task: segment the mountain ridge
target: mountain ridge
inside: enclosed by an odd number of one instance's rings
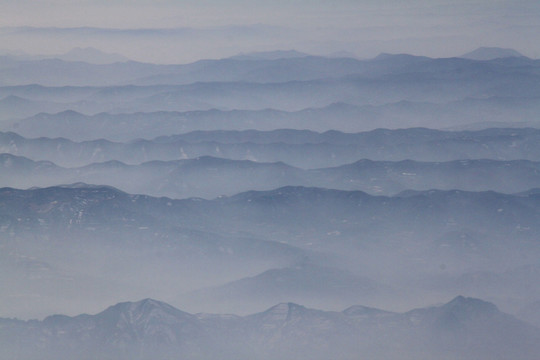
[[[302,358],[321,359],[331,354],[345,360],[358,351],[375,351],[388,357],[400,348],[401,359],[413,359],[420,354],[428,356],[444,350],[448,352],[448,345],[455,346],[448,353],[463,359],[488,359],[506,346],[502,353],[513,354],[511,346],[522,345],[519,359],[533,359],[538,347],[525,342],[540,338],[540,330],[501,312],[491,303],[459,296],[442,306],[416,309],[405,313],[393,313],[375,309],[364,311],[360,317],[349,309],[341,312],[317,310],[293,303],[279,303],[262,312],[241,317],[228,315],[206,314],[193,315],[161,302],[150,299],[133,302],[118,303],[95,315],[80,315],[73,317],[58,315],[48,317],[42,321],[33,320],[26,322],[15,320],[0,319],[0,342],[4,347],[5,354],[20,353],[26,359],[48,359],[58,355],[114,357],[118,359],[149,359],[158,355],[182,354],[185,359],[195,359],[202,354],[219,359],[230,357],[232,353],[238,358],[264,354],[265,358],[289,358],[303,350]],[[485,331],[484,336],[476,339],[474,348],[459,336],[448,336],[456,324],[454,318],[448,316],[448,307],[461,319],[459,330],[473,333],[479,329]],[[10,342],[10,331],[16,330],[20,334],[24,334],[31,340],[40,337],[40,346],[32,345],[22,348],[19,344]],[[505,325],[524,336],[523,341],[506,336]],[[447,334],[445,339],[439,341],[434,337],[421,338],[430,332],[440,335]],[[388,339],[397,343],[386,343],[376,338],[384,333]],[[408,339],[397,340],[402,332],[409,332]],[[483,308],[493,309],[486,313]]]
[[[517,57],[520,58],[525,56],[513,49],[506,48],[492,47],[481,47],[462,55],[459,57],[463,58],[482,61],[491,60],[502,58],[513,58]]]

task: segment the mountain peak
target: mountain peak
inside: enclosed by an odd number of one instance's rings
[[[5,97],[1,99],[0,98],[0,102],[1,104],[14,105],[23,105],[31,103],[31,101],[25,98],[15,95],[9,95]]]
[[[473,60],[491,60],[499,58],[518,57],[523,57],[525,56],[515,50],[506,48],[490,47],[481,47],[477,49],[467,53],[460,56],[462,58]]]
[[[306,308],[302,306],[295,303],[289,302],[287,303],[280,303],[272,307],[266,311],[267,313],[280,314],[288,314],[292,311],[298,311],[305,310]]]
[[[478,299],[469,297],[465,297],[460,295],[441,307],[449,310],[453,310],[457,309],[459,310],[474,311],[498,311],[497,307],[492,303]]]
[[[265,318],[265,323],[280,323],[286,321],[296,314],[304,313],[307,309],[300,305],[290,302],[286,303],[280,303],[263,312],[263,313],[252,315],[258,318],[261,317]]]
[[[148,298],[134,302],[124,302],[113,305],[97,315],[102,319],[119,323],[124,323],[132,325],[136,325],[142,323],[146,323],[154,319],[165,320],[170,318],[172,323],[173,320],[194,318],[194,316],[184,312],[166,303]]]
[[[475,298],[460,296],[457,297],[445,304],[437,308],[438,318],[438,323],[445,328],[457,326],[459,324],[465,324],[475,320],[476,319],[483,319],[496,317],[500,312],[494,304]]]

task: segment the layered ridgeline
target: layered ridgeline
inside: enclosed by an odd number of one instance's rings
[[[517,269],[537,264],[540,248],[538,241],[540,218],[540,199],[537,191],[514,195],[491,192],[440,191],[408,191],[392,197],[374,196],[362,192],[300,187],[286,187],[270,191],[253,191],[211,200],[196,198],[180,200],[126,194],[113,188],[79,185],[25,190],[3,188],[0,192],[0,225],[2,280],[13,292],[2,294],[2,303],[15,314],[22,314],[27,300],[39,289],[42,307],[35,312],[75,307],[79,304],[101,304],[107,299],[154,294],[183,303],[196,311],[219,309],[244,313],[278,301],[294,301],[318,307],[346,306],[357,302],[386,304],[399,308],[422,293],[427,298],[459,292],[502,300],[510,295],[518,306],[534,301],[539,295],[537,287],[528,285],[540,280],[535,272],[525,279]],[[492,277],[509,269],[517,270],[500,277],[499,286],[470,286],[479,271]],[[265,287],[272,295],[263,297]]]
[[[11,115],[25,118],[6,122],[0,130],[13,131],[29,137],[43,136],[56,137],[67,137],[74,140],[90,140],[100,138],[121,141],[143,138],[148,138],[200,130],[245,130],[254,129],[265,131],[287,128],[321,131],[338,130],[351,132],[364,131],[380,128],[395,128],[418,127],[443,128],[454,127],[462,128],[513,127],[538,126],[539,96],[519,98],[497,96],[486,98],[467,98],[444,103],[415,102],[407,100],[379,105],[355,105],[342,102],[332,103],[323,107],[314,107],[293,111],[275,109],[241,110],[208,109],[187,111],[160,111],[129,113],[111,113],[101,112],[90,116],[71,110],[59,111],[65,108],[59,105],[42,103],[36,100],[32,101],[16,96],[11,96],[0,100],[0,111],[6,114],[12,109],[20,113]],[[81,106],[72,106],[82,111],[87,110]]]
[[[243,57],[239,56],[215,60],[203,60],[188,64],[178,65],[161,65],[129,61],[98,65],[87,62],[65,59],[28,59],[12,56],[2,56],[2,86],[12,86],[26,84],[39,84],[47,86],[76,86],[123,85],[128,84],[140,86],[165,85],[179,85],[208,82],[267,83],[280,83],[290,81],[307,81],[325,79],[342,79],[354,74],[372,80],[389,82],[404,74],[417,74],[418,78],[416,83],[434,77],[465,81],[486,81],[490,75],[493,80],[499,80],[493,75],[502,75],[517,69],[516,80],[520,80],[519,75],[533,73],[538,66],[538,60],[528,58],[524,56],[496,56],[484,54],[478,55],[471,53],[458,58],[433,58],[403,54],[381,54],[373,59],[361,60],[349,57],[327,57],[302,54],[294,57],[276,54],[275,58]],[[477,78],[467,79],[468,74],[475,74]]]
[[[501,123],[511,126],[538,125],[538,99],[540,95],[539,61],[522,57],[499,58],[485,61],[457,58],[434,59],[407,55],[382,55],[370,60],[308,56],[268,60],[235,58],[202,61],[191,64],[167,66],[129,62],[102,65],[56,60],[25,61],[3,57],[0,72],[0,120],[28,119],[3,124],[2,130],[16,130],[19,125],[22,135],[50,135],[51,125],[62,125],[64,133],[52,136],[73,137],[77,140],[106,137],[125,140],[145,136],[156,136],[195,130],[242,129],[272,130],[284,127],[322,131],[334,129],[351,132],[362,131],[383,127],[400,128],[423,126],[438,128],[457,126],[485,126]],[[135,127],[146,130],[137,133]]]
[[[539,352],[539,330],[497,310],[493,304],[461,296],[444,305],[408,311],[462,294],[495,302],[504,311],[538,325],[540,290],[540,132],[538,128],[540,108],[540,62],[504,49],[480,49],[461,58],[436,59],[406,55],[382,55],[370,60],[321,57],[294,52],[248,55],[181,65],[142,64],[84,48],[56,59],[0,56],[0,318],[0,359],[147,359],[151,358],[222,359],[355,359],[361,354],[374,359],[534,359]],[[118,304],[98,314],[107,305],[140,298],[159,298],[184,310],[152,300]],[[87,311],[98,315],[61,316],[25,321],[6,318],[42,318],[50,314],[77,314]]]
[[[517,193],[540,187],[540,162],[524,160],[503,161],[482,159],[478,160],[458,160],[445,162],[391,161],[362,160],[337,167],[307,170],[290,166],[282,162],[268,163],[245,160],[232,160],[205,156],[192,159],[148,162],[137,165],[129,165],[116,160],[74,168],[64,168],[47,161],[33,161],[27,158],[8,154],[0,154],[0,186],[25,188],[49,186],[81,182],[110,185],[130,193],[177,198],[199,197],[210,199],[224,195],[229,196],[249,190],[270,190],[285,186],[310,186],[343,190],[358,190],[377,195],[394,195],[406,190],[426,190],[435,189],[446,190],[459,189],[467,191],[486,191],[491,190],[504,193]]]
[[[474,131],[443,131],[420,128],[392,130],[381,129],[359,133],[345,133],[333,131],[322,133],[293,130],[280,130],[267,132],[251,131],[237,132],[233,131],[195,132],[146,140],[139,139],[127,142],[114,142],[106,140],[75,142],[65,138],[26,138],[11,132],[0,132],[0,152],[26,157],[30,159],[50,161],[62,167],[80,167],[94,163],[114,160],[133,165],[155,160],[162,161],[189,159],[206,156],[236,160],[249,160],[259,162],[283,162],[289,165],[306,169],[322,168],[345,165],[364,159],[388,161],[412,160],[430,162],[475,159],[512,160],[525,160],[540,161],[540,130],[531,128],[515,129],[494,128]]]
[[[11,319],[0,319],[0,342],[3,356],[26,360],[45,360],[63,358],[90,359],[139,359],[171,358],[196,359],[204,358],[221,359],[355,359],[360,354],[371,359],[407,359],[431,358],[489,360],[496,358],[531,360],[536,358],[540,348],[540,330],[500,311],[490,302],[460,296],[443,305],[416,309],[401,314],[362,306],[352,306],[343,311],[324,311],[312,309],[292,303],[281,303],[265,311],[247,316],[208,314],[189,314],[164,303],[150,299],[134,302],[119,303],[95,315],[80,315],[73,317],[58,315],[50,316],[41,321],[22,321]]]

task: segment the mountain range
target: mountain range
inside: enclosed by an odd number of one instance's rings
[[[232,160],[205,156],[193,159],[145,162],[139,165],[129,165],[115,160],[74,168],[64,168],[47,161],[36,161],[9,154],[0,154],[0,185],[6,187],[31,188],[85,182],[96,184],[107,184],[127,192],[174,198],[200,197],[210,199],[223,195],[229,196],[249,190],[269,190],[290,185],[297,186],[310,186],[346,190],[359,190],[377,195],[394,195],[406,190],[426,190],[435,189],[446,190],[459,189],[469,191],[485,191],[489,190],[506,193],[518,193],[540,186],[540,163],[526,160],[501,161],[495,160],[459,160],[447,162],[421,162],[409,160],[395,162],[363,160],[337,167],[307,170],[292,167],[283,163],[263,163],[246,160]]]
[[[272,60],[242,60],[231,58],[216,60],[206,60],[184,65],[158,65],[130,62],[99,65],[57,60],[21,61],[4,58],[0,73],[4,82],[0,88],[0,115],[4,121],[29,117],[41,113],[62,113],[69,110],[92,116],[102,113],[98,118],[116,118],[118,114],[169,112],[161,126],[172,127],[171,121],[181,119],[173,131],[184,128],[183,132],[194,130],[195,119],[204,118],[206,123],[201,129],[277,129],[292,121],[293,127],[324,131],[333,128],[348,131],[370,130],[379,127],[401,127],[428,126],[440,128],[485,123],[536,124],[537,100],[540,95],[538,61],[522,57],[499,58],[487,61],[452,58],[433,59],[408,55],[382,55],[370,60],[310,56],[281,58]],[[232,111],[240,111],[241,121],[219,121],[221,113],[230,119],[238,115]],[[152,114],[123,117],[152,117]],[[60,118],[69,118],[68,114],[61,114]],[[25,107],[15,105],[25,102]]]
[[[30,83],[24,79],[32,79],[32,83],[36,83],[49,86],[62,85],[119,85],[124,84],[143,85],[184,84],[213,81],[226,82],[267,82],[300,81],[327,78],[337,78],[352,74],[371,77],[419,72],[430,73],[459,69],[464,70],[475,69],[478,74],[481,70],[476,61],[490,61],[490,70],[498,70],[503,73],[507,65],[526,64],[537,68],[538,62],[509,49],[481,48],[457,58],[438,59],[404,54],[382,54],[372,59],[362,60],[346,57],[333,57],[315,56],[292,52],[278,52],[239,56],[214,60],[203,60],[181,65],[160,65],[130,61],[124,63],[98,64],[93,63],[90,55],[86,64],[80,54],[86,52],[96,57],[97,52],[91,48],[83,49],[78,48],[55,59],[29,60],[20,60],[14,57],[3,56],[3,81],[0,86]],[[40,73],[35,69],[51,69],[51,74]],[[530,69],[516,69],[520,71],[530,71]]]
[[[76,47],[63,54],[38,55],[18,54],[12,54],[8,53],[4,55],[4,61],[8,60],[15,61],[35,61],[47,59],[56,59],[71,62],[82,62],[92,64],[109,64],[119,62],[125,62],[130,60],[126,57],[116,53],[108,53],[92,47],[84,47],[86,48]]]
[[[487,271],[536,263],[540,249],[537,241],[540,207],[538,193],[507,195],[491,192],[439,191],[408,191],[392,197],[374,196],[361,192],[299,187],[286,187],[269,191],[250,191],[233,196],[207,200],[196,198],[178,200],[126,194],[110,187],[78,185],[25,190],[3,188],[0,192],[0,239],[4,250],[2,263],[5,285],[18,289],[20,296],[29,296],[37,281],[47,295],[56,298],[55,289],[85,287],[75,295],[81,303],[96,302],[96,295],[90,292],[100,284],[111,289],[105,298],[125,293],[134,296],[157,292],[168,299],[177,299],[196,289],[217,286],[249,276],[254,277],[241,286],[264,286],[269,274],[286,274],[293,282],[298,273],[294,265],[304,263],[337,269],[335,274],[351,273],[350,278],[378,280],[349,281],[351,288],[346,296],[365,296],[364,301],[393,301],[377,289],[388,289],[403,294],[419,291],[433,291],[434,287],[417,284],[420,280],[462,275],[464,270]],[[311,282],[299,281],[283,293],[305,299]],[[330,287],[323,287],[315,299],[324,306],[333,301],[322,302],[339,294]],[[537,293],[532,287],[519,294],[522,302]],[[316,284],[324,271],[310,271],[306,273]],[[17,309],[15,299],[7,296],[3,301],[8,308]],[[455,284],[436,291],[445,293],[464,286]],[[255,296],[250,306],[247,297],[244,309],[256,305],[260,299]],[[202,301],[193,301],[188,305],[201,311]],[[208,303],[222,303],[217,296],[207,298]],[[398,302],[408,303],[407,295],[400,295]],[[270,268],[277,271],[264,274]]]
[[[539,350],[540,330],[499,311],[495,305],[476,299],[459,296],[444,305],[421,308],[402,313],[396,313],[360,306],[353,306],[339,312],[316,310],[292,303],[280,303],[263,312],[245,316],[186,313],[165,303],[150,299],[116,304],[95,315],[80,315],[73,317],[58,315],[50,316],[41,321],[21,321],[13,319],[0,319],[0,342],[4,359],[13,356],[21,360],[69,358],[86,359],[100,358],[130,359],[181,358],[190,359],[210,358],[219,359],[326,359],[330,356],[337,359],[352,359],[363,353],[373,359],[386,359],[398,356],[402,359],[414,359],[435,357],[469,359],[535,359]]]
[[[404,54],[383,54],[371,59],[360,59],[349,53],[316,56],[297,50],[252,52],[219,59],[205,59],[186,64],[155,64],[132,61],[115,54],[124,46],[110,47],[111,41],[140,39],[138,46],[149,54],[163,43],[160,37],[190,42],[188,54],[208,45],[200,39],[231,37],[223,45],[285,34],[286,29],[255,25],[201,29],[1,28],[2,38],[23,39],[45,36],[49,53],[80,46],[67,53],[43,57],[0,55],[0,331],[0,359],[257,359],[264,360],[287,359],[536,359],[539,353],[540,235],[540,62],[510,49],[482,48],[458,57],[434,58]],[[69,37],[96,40],[54,47]],[[262,43],[244,50],[266,49]],[[171,51],[162,47],[155,56]]]
[[[442,131],[419,128],[393,130],[380,129],[368,132],[352,134],[331,131],[321,134],[308,131],[282,130],[270,132],[197,132],[180,136],[161,137],[151,140],[135,140],[123,143],[100,140],[76,142],[63,138],[26,138],[11,132],[0,133],[0,152],[26,157],[35,161],[51,161],[62,167],[79,167],[98,162],[119,161],[132,165],[155,160],[168,161],[209,156],[234,160],[249,160],[259,162],[284,162],[292,166],[308,169],[342,166],[364,159],[376,161],[394,161],[409,160],[435,162],[471,159],[514,160],[540,161],[540,131],[532,128],[518,129],[490,129],[474,131]]]
[[[272,109],[254,110],[219,110],[215,109],[183,112],[169,111],[124,114],[102,113],[89,116],[70,110],[54,114],[43,113],[13,122],[3,128],[28,137],[44,136],[53,137],[65,137],[78,141],[102,138],[117,141],[127,141],[139,138],[149,138],[173,134],[178,134],[201,130],[248,130],[309,129],[320,132],[335,130],[350,132],[366,131],[378,128],[428,127],[442,129],[449,127],[479,129],[491,127],[515,127],[538,126],[537,115],[540,107],[538,99],[534,97],[518,98],[491,97],[486,99],[477,99],[469,98],[444,104],[404,101],[380,105],[354,105],[343,103],[336,103],[320,108],[309,108],[291,112]],[[13,95],[2,100],[0,107],[7,113],[17,111],[23,116],[41,111],[53,111],[62,107],[54,104],[41,105],[35,101]],[[25,103],[25,107],[19,107],[17,103]],[[327,122],[332,119],[331,125]]]

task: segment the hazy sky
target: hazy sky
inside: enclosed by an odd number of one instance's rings
[[[306,25],[328,25],[363,26],[399,24],[420,25],[443,22],[480,21],[504,21],[521,24],[529,18],[531,24],[537,24],[540,6],[537,0],[466,0],[387,0],[383,1],[371,0],[276,0],[272,1],[250,0],[175,0],[70,0],[31,1],[27,0],[3,0],[0,5],[3,26],[87,26],[124,28],[153,27],[201,26],[262,23],[289,25],[301,24]]]
[[[104,40],[89,36],[64,38],[57,36],[49,38],[3,32],[0,36],[0,50],[48,53],[64,52],[76,46],[93,46],[108,51],[115,50],[136,59],[165,62],[189,61],[197,58],[226,56],[239,52],[296,48],[298,50],[316,53],[350,51],[362,57],[373,56],[380,52],[405,52],[434,56],[452,56],[483,46],[511,47],[531,57],[540,57],[540,47],[536,38],[540,31],[540,0],[408,0],[335,0],[331,1],[313,0],[276,0],[272,1],[248,0],[217,1],[174,0],[69,0],[32,1],[26,0],[3,0],[0,4],[0,27],[26,26],[41,27],[97,27],[130,29],[145,28],[198,28],[198,42],[175,38],[174,42],[166,43],[161,39],[156,43]],[[270,32],[254,34],[249,27],[245,33],[222,33],[203,31],[217,27],[256,24],[279,26]]]

